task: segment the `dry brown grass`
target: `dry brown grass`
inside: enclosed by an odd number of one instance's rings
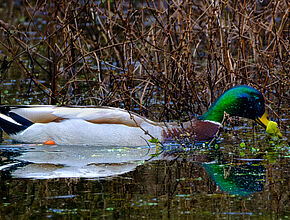
[[[264,93],[268,104],[275,107],[274,117],[279,117],[288,108],[289,98],[289,24],[288,20],[289,8],[287,0],[265,0],[263,5],[253,1],[233,1],[212,0],[192,1],[186,0],[166,1],[101,1],[97,3],[93,1],[59,1],[48,0],[22,3],[19,7],[12,0],[6,15],[1,21],[0,47],[2,51],[2,78],[12,73],[12,67],[16,68],[33,82],[27,94],[34,90],[41,90],[50,99],[43,99],[43,103],[48,104],[108,105],[126,108],[158,120],[186,119],[195,114],[200,114],[223,92],[234,85],[245,84],[255,87]],[[6,62],[3,55],[7,56]]]

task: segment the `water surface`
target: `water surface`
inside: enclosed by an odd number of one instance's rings
[[[30,144],[13,144],[7,139],[0,148],[1,164],[1,176],[0,180],[1,192],[1,218],[5,219],[50,217],[83,218],[95,217],[100,218],[118,218],[122,219],[135,218],[165,219],[188,218],[204,219],[215,218],[227,219],[254,218],[284,219],[289,218],[289,149],[286,140],[280,141],[270,139],[263,131],[256,133],[255,141],[246,139],[245,130],[240,129],[237,136],[233,136],[231,132],[227,131],[211,146],[204,145],[184,147],[174,144],[165,145],[163,149],[155,146],[133,147],[121,147],[69,146],[49,146]],[[247,126],[247,132],[254,132],[251,128]]]

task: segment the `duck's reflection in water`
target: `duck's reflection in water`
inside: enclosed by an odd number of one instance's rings
[[[12,172],[12,176],[18,178],[34,178],[38,179],[59,178],[69,178],[82,177],[86,178],[103,177],[115,176],[129,172],[135,169],[139,165],[143,163],[144,161],[149,159],[151,154],[155,153],[156,148],[140,147],[136,148],[128,147],[107,147],[85,146],[47,146],[43,145],[28,148],[23,154],[15,158],[19,161],[30,164],[22,166]]]
[[[158,148],[154,147],[106,147],[84,146],[43,146],[28,147],[21,155],[16,157],[15,159],[25,164],[11,170],[11,175],[15,178],[29,178],[40,179],[63,178],[102,178],[118,176],[135,170],[137,166],[154,161],[154,163],[161,161],[167,161],[172,165],[172,169],[176,168],[173,164],[181,165],[182,161],[187,163],[189,162],[199,166],[207,172],[209,177],[221,190],[230,194],[239,195],[248,195],[263,190],[265,181],[265,167],[261,164],[259,160],[237,161],[229,163],[222,159],[221,153],[217,151],[179,150],[167,150],[160,153]]]

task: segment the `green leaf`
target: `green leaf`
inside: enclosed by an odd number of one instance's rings
[[[158,138],[153,138],[149,140],[147,140],[151,143],[155,143],[155,144],[159,143],[159,142]]]
[[[246,145],[243,141],[241,144],[240,142],[240,147],[243,148],[247,147],[246,146]]]

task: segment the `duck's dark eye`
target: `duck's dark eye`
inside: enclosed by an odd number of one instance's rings
[[[265,117],[268,119],[266,120],[269,120],[269,116]]]

